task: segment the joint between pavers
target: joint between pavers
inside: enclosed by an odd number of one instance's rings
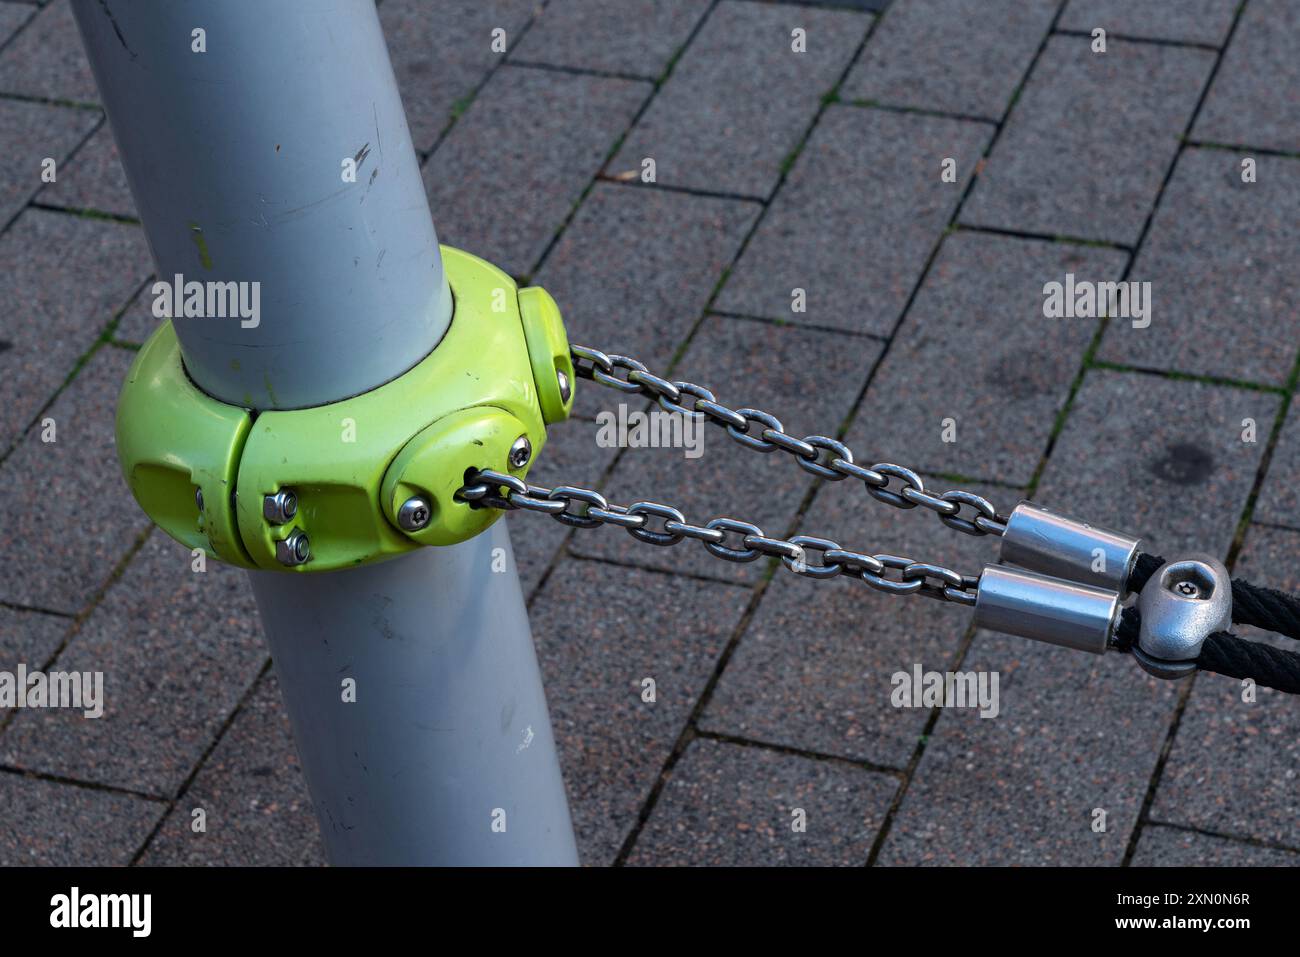
[[[1166,38],[1144,37],[1110,31],[1106,31],[1106,40],[1117,40],[1128,43],[1156,46],[1192,49],[1196,49],[1218,54],[1222,51],[1222,47],[1212,44],[1199,41],[1175,40]],[[1092,39],[1092,34],[1086,31],[1062,28],[1051,31],[1055,35]]]
[[[0,764],[0,774],[9,774],[28,779],[93,791],[131,797],[148,801],[157,804],[167,804],[167,797],[126,788],[54,774],[26,769],[5,764]]]
[[[752,749],[799,757],[820,762],[837,764],[859,770],[883,774],[902,779],[905,769],[864,760],[741,736],[697,728],[695,734],[698,739],[710,740]]]

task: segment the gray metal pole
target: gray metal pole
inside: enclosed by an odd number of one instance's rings
[[[74,10],[161,279],[260,283],[260,319],[174,319],[186,367],[196,384],[219,399],[261,410],[319,405],[369,390],[407,371],[435,346],[451,319],[451,303],[421,177],[372,0],[295,3],[288,0],[73,0]],[[503,522],[486,535],[452,548],[428,549],[382,564],[329,574],[249,573],[331,861],[347,864],[576,864],[576,848],[526,613]],[[357,171],[354,183],[342,175],[350,158]]]

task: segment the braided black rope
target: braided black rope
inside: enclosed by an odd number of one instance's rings
[[[1216,632],[1207,637],[1196,663],[1199,670],[1214,672],[1232,678],[1253,680],[1257,686],[1271,688],[1285,693],[1300,695],[1300,654],[1275,648],[1269,645],[1244,640],[1229,632]],[[1116,636],[1118,649],[1128,653],[1136,643],[1139,635],[1140,615],[1136,607],[1128,607],[1122,614]]]
[[[1271,631],[1300,641],[1300,598],[1277,590],[1255,585],[1242,579],[1232,579],[1233,621]],[[1129,578],[1128,588],[1138,593],[1164,562],[1164,558],[1141,553]]]

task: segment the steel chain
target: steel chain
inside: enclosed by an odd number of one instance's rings
[[[725,429],[730,437],[741,445],[766,454],[778,449],[793,456],[798,465],[809,473],[834,482],[849,478],[863,481],[871,497],[900,509],[912,509],[919,505],[934,512],[946,526],[973,536],[1003,535],[1007,521],[988,500],[970,491],[952,490],[936,495],[926,491],[923,479],[915,471],[896,464],[876,463],[869,468],[856,464],[851,448],[836,439],[819,435],[798,438],[786,432],[780,420],[766,411],[749,408],[732,409],[716,401],[714,394],[702,386],[682,381],[671,381],[650,372],[644,364],[633,358],[570,344],[575,374],[626,394],[639,394],[656,400],[665,411],[700,416]],[[969,518],[961,516],[962,506],[968,506],[975,514]],[[889,488],[891,477],[900,481],[898,490]],[[627,370],[621,378],[615,371]]]
[[[788,570],[818,580],[844,575],[860,578],[870,587],[891,594],[916,594],[968,606],[975,605],[979,576],[965,576],[944,566],[887,554],[868,554],[846,550],[832,540],[804,535],[783,538],[767,536],[758,525],[725,517],[716,518],[703,525],[690,524],[679,509],[653,502],[638,502],[628,507],[612,504],[596,490],[572,486],[541,487],[505,473],[487,470],[475,472],[456,495],[476,507],[531,511],[546,514],[569,527],[590,528],[608,524],[623,528],[637,539],[654,545],[671,546],[685,539],[700,541],[713,556],[730,562],[749,563],[763,556],[777,556]],[[815,564],[807,561],[808,551],[820,552],[822,558]],[[891,569],[899,573],[895,579],[886,575]],[[728,544],[728,535],[740,538]]]

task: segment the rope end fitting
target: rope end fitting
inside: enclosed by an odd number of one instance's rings
[[[1228,630],[1232,621],[1232,586],[1229,572],[1221,562],[1209,555],[1195,554],[1186,558],[1164,563],[1143,587],[1138,600],[1140,623],[1138,640],[1131,650],[1141,667],[1153,676],[1170,679],[1180,678],[1197,670],[1197,661],[1206,640],[1211,634]]]

